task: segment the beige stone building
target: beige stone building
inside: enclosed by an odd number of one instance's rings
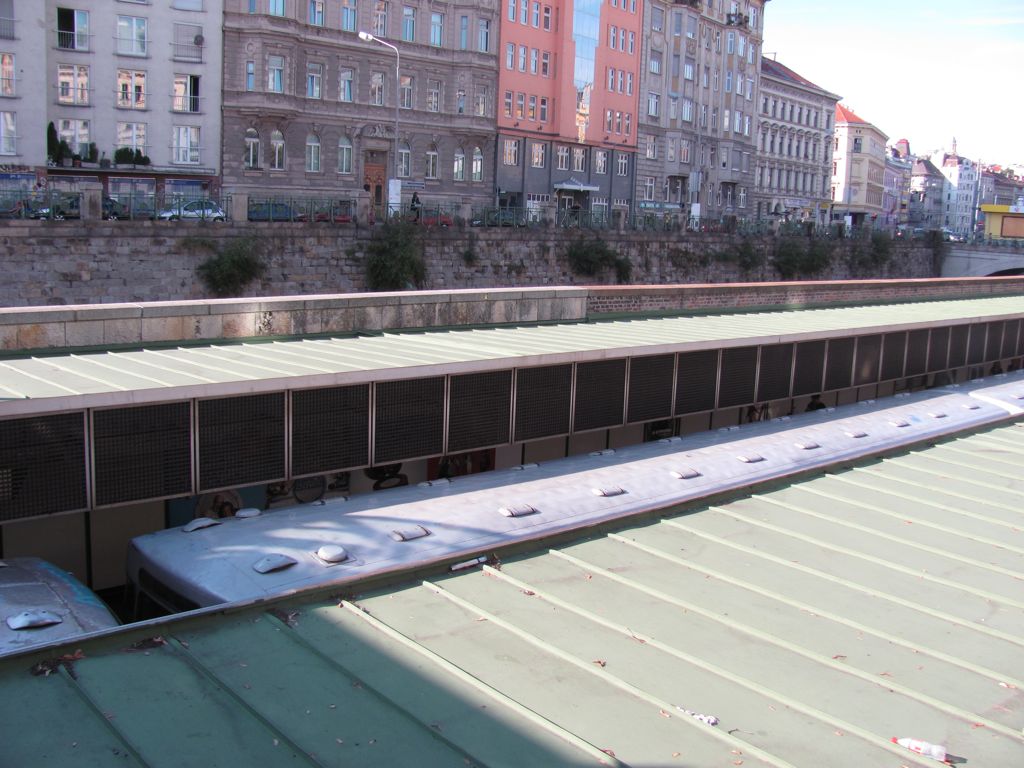
[[[887,135],[854,113],[850,108],[840,104],[836,106],[833,139],[832,198],[832,220],[842,222],[846,221],[855,226],[863,225],[877,226],[883,215],[884,179]]]
[[[825,224],[828,220],[831,201],[832,122],[839,97],[816,85],[777,61],[762,57],[759,102],[757,152],[754,189],[754,216],[759,219],[772,216]]]
[[[401,178],[405,204],[415,190],[426,206],[493,201],[495,126],[494,114],[498,25],[496,2],[413,0],[224,0],[223,181],[225,190],[264,195],[350,200],[368,186],[375,204],[387,203],[389,178]],[[360,31],[379,40],[361,40]],[[396,83],[396,57],[400,66]]]

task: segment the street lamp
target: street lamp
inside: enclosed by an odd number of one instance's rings
[[[358,38],[366,42],[374,42],[393,50],[396,56],[395,73],[395,90],[394,94],[395,106],[394,129],[394,177],[397,188],[393,196],[397,198],[394,202],[400,210],[401,203],[400,172],[399,157],[399,107],[400,83],[400,56],[399,49],[394,45],[381,39],[366,31],[358,31]],[[391,184],[389,184],[388,194],[389,198],[389,206],[392,201],[392,193]]]

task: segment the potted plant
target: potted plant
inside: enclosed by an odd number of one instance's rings
[[[66,167],[70,167],[72,163],[72,151],[70,146],[66,140],[62,139],[58,143],[57,157],[55,158],[57,165],[62,165]]]
[[[87,163],[96,163],[98,159],[98,151],[97,146],[95,142],[90,142],[88,146],[88,151],[84,159]]]
[[[100,157],[98,162],[100,168],[105,169],[109,169],[111,166],[111,161],[107,157],[105,152],[103,152]]]
[[[54,123],[52,121],[48,124],[47,131],[47,151],[49,163],[57,166],[60,162],[59,152],[60,154],[60,143]]]
[[[135,156],[135,151],[130,147],[118,147],[115,151],[113,160],[116,165],[129,165],[133,164]]]

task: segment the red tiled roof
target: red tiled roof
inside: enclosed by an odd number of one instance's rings
[[[836,123],[860,123],[867,124],[867,122],[854,113],[851,109],[841,104],[837,104],[835,116]]]
[[[820,90],[824,90],[819,86],[803,77],[794,71],[777,61],[763,57],[761,59],[761,70],[763,74],[767,74],[773,76]]]

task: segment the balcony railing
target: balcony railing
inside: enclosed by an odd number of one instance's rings
[[[0,39],[15,39],[15,24],[16,20],[12,18],[0,18]]]
[[[127,92],[120,90],[115,90],[115,107],[119,109],[124,109],[143,110],[147,109],[147,101],[149,93],[145,91],[137,91]]]
[[[117,54],[122,55],[140,57],[144,57],[148,56],[148,48],[149,40],[132,37],[120,37],[115,37],[115,46]]]
[[[90,39],[91,35],[87,32],[71,30],[57,30],[57,48],[64,50],[74,50],[86,52],[90,51]]]
[[[179,61],[202,62],[204,49],[202,45],[191,42],[178,43],[172,43],[172,58]]]
[[[200,163],[201,159],[201,147],[194,145],[186,145],[182,146],[176,145],[171,145],[171,164],[178,164],[196,165]]]
[[[172,111],[177,112],[201,113],[203,105],[203,98],[199,96],[185,95],[172,95]]]
[[[86,87],[80,87],[62,88],[58,85],[56,102],[61,105],[88,106],[92,103],[91,94],[93,89]]]

